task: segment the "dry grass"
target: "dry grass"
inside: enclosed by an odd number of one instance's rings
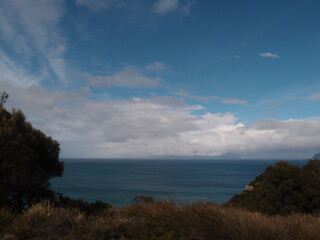
[[[162,240],[173,240],[177,239],[186,240],[268,240],[320,240],[320,218],[315,216],[298,214],[287,216],[268,216],[239,209],[223,207],[212,203],[203,202],[184,206],[168,202],[158,202],[133,205],[120,208],[112,207],[103,211],[97,215],[87,215],[80,212],[76,209],[66,209],[54,207],[49,204],[37,204],[24,213],[15,217],[7,210],[0,210],[0,239],[13,240],[27,239],[38,240],[92,240],[113,239]]]

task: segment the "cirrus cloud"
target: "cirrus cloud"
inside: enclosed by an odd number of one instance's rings
[[[247,104],[247,100],[235,98],[222,98],[221,101],[222,103],[231,104]]]
[[[8,73],[17,68],[19,72],[24,72],[29,75],[36,73],[40,80],[47,81],[54,79],[65,83],[67,79],[66,75],[66,63],[64,58],[64,54],[67,47],[65,39],[61,35],[61,30],[59,27],[59,23],[64,13],[64,1],[60,0],[53,0],[41,1],[27,0],[23,1],[15,0],[10,1],[0,1],[0,37],[9,47],[10,51],[7,51],[8,48],[2,48],[0,59],[1,70]],[[16,54],[20,58],[13,58]],[[33,69],[32,73],[30,69]]]
[[[316,93],[315,93],[308,96],[307,99],[310,101],[320,101],[320,92]]]

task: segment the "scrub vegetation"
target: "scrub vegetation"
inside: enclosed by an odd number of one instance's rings
[[[40,240],[41,239],[54,240],[58,239],[81,240],[93,239],[98,240],[110,239],[167,240],[181,239],[190,240],[200,239],[225,240],[248,240],[252,239],[263,240],[318,240],[320,231],[320,217],[302,214],[294,214],[287,216],[270,216],[241,209],[220,206],[212,203],[204,202],[182,206],[169,202],[158,202],[154,203],[141,203],[123,207],[111,206],[95,214],[88,214],[77,208],[69,208],[57,207],[49,203],[37,203],[21,214],[15,215],[3,208],[0,213],[0,219],[1,239],[9,240],[28,239]]]

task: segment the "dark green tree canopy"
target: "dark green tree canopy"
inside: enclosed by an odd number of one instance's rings
[[[283,161],[279,161],[273,166],[267,167],[264,172],[248,185],[249,187],[241,193],[236,195],[229,200],[227,204],[238,207],[242,207],[253,211],[257,211],[269,214],[289,214],[295,212],[315,213],[320,211],[320,160],[310,160],[307,165],[301,168]]]
[[[59,154],[60,150],[58,142],[47,136],[39,130],[33,128],[31,124],[25,120],[25,117],[20,110],[7,111],[1,104],[0,107],[0,206],[10,206],[16,209],[22,209],[28,206],[32,203],[46,198],[52,193],[49,189],[50,184],[49,181],[52,177],[62,176],[63,170],[63,163],[59,161]]]
[[[9,96],[6,92],[2,92],[1,94],[0,101],[0,106],[2,106],[7,100]]]

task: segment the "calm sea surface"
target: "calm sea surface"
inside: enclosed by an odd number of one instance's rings
[[[224,203],[234,195],[241,192],[245,186],[264,170],[266,166],[274,164],[276,160],[143,160],[77,159],[62,159],[65,164],[64,176],[61,178],[57,178],[52,181],[52,189],[60,192],[67,196],[74,198],[81,198],[90,202],[97,200],[120,206],[131,204],[134,197],[138,195],[152,195],[157,200],[190,201],[210,201],[218,203]],[[301,166],[306,164],[307,160],[292,160],[291,163]]]

